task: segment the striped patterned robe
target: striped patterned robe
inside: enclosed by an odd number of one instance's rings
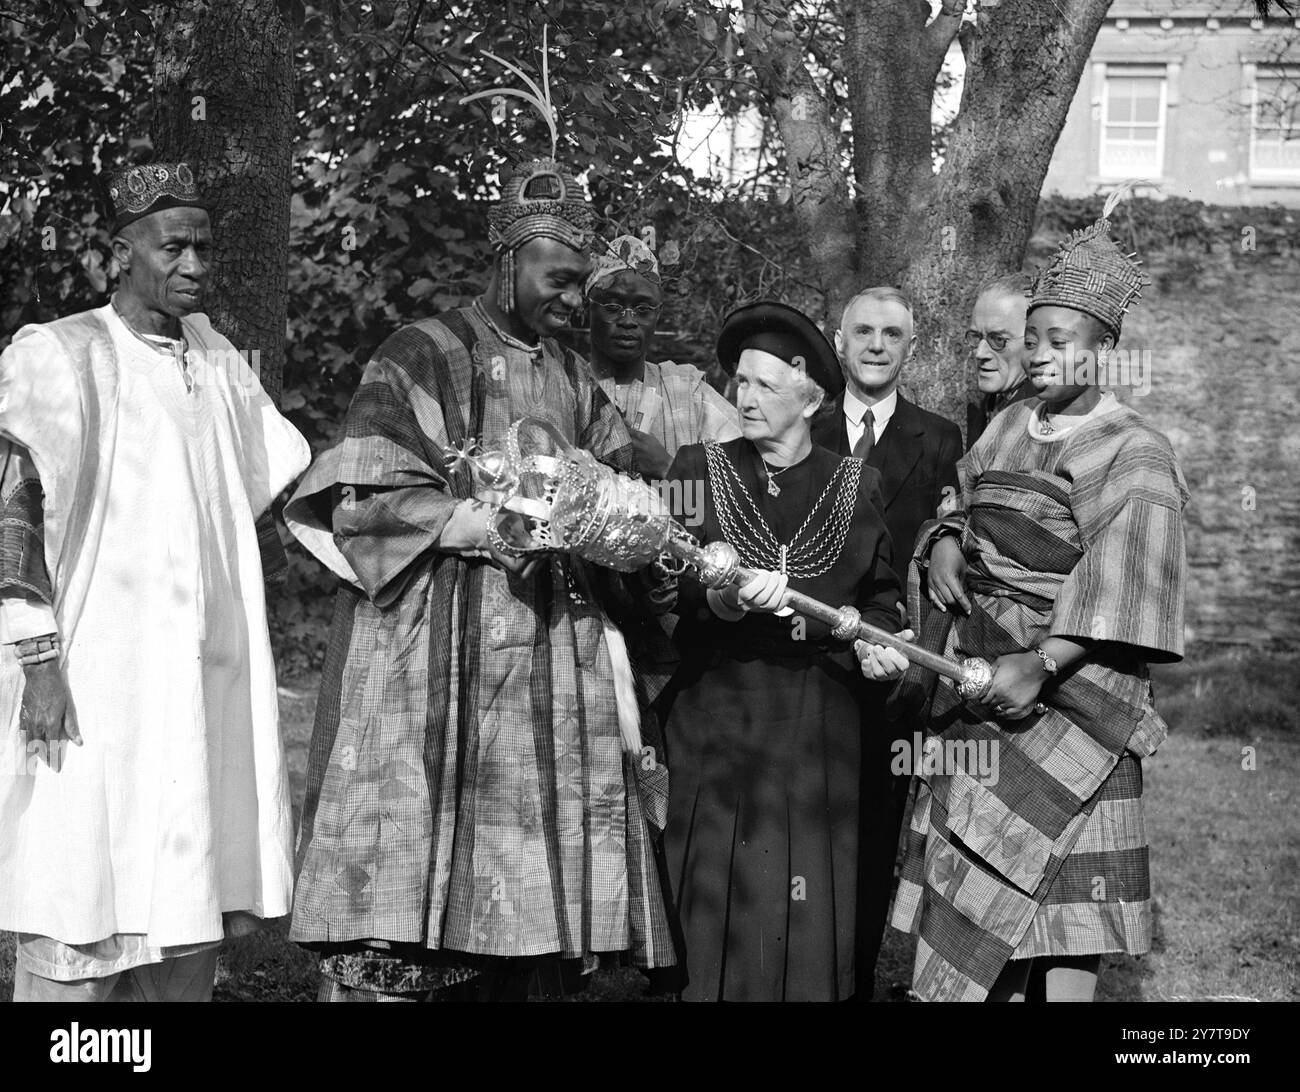
[[[324,559],[330,550],[304,530],[313,520],[328,531],[362,588],[340,588],[310,753],[291,938],[329,953],[350,942],[409,953],[411,970],[386,970],[386,977],[428,985],[417,969],[435,953],[494,958],[629,950],[636,964],[653,968],[675,962],[652,847],[651,820],[664,821],[667,773],[661,762],[631,761],[621,749],[608,647],[601,635],[603,609],[622,627],[635,663],[643,635],[632,626],[628,597],[611,575],[553,555],[529,581],[513,578],[487,562],[433,549],[458,500],[474,492],[466,467],[450,469],[443,449],[471,437],[496,446],[512,422],[527,414],[548,420],[568,439],[617,469],[633,469],[631,446],[624,424],[577,355],[546,338],[534,352],[504,340],[469,307],[405,328],[386,340],[370,363],[346,418],[344,440],[316,463],[285,513],[291,529]],[[644,705],[657,695],[658,682],[642,673]],[[662,759],[653,726],[643,718],[643,734]]]
[[[742,436],[737,408],[710,385],[702,371],[690,365],[680,365],[670,361],[658,363],[646,361],[645,378],[621,385],[612,378],[600,379],[600,387],[615,404],[631,427],[649,434],[659,441],[672,458],[683,445],[703,443],[723,443]]]
[[[1052,443],[1031,437],[1028,425],[1038,399],[1006,408],[960,463],[964,509],[941,522],[962,529],[972,613],[967,619],[929,610],[914,571],[912,609],[922,620],[921,641],[954,656],[996,657],[1032,649],[1049,636],[1105,642],[1039,694],[1048,712],[1001,724],[961,703],[950,683],[914,668],[904,681],[904,700],[931,700],[929,730],[937,771],[922,770],[892,924],[919,935],[913,987],[929,1000],[982,1000],[1009,958],[1146,951],[1150,944],[1150,891],[1139,760],[1163,742],[1168,729],[1154,709],[1146,664],[1180,659],[1186,566],[1182,511],[1189,496],[1169,442],[1131,409],[1118,405]],[[997,777],[977,765],[980,747],[997,749]],[[941,525],[933,525],[918,544],[917,561],[927,556]]]

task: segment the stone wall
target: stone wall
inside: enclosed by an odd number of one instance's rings
[[[1200,208],[1203,230],[1198,237],[1158,247],[1158,225],[1142,224],[1133,234],[1155,282],[1127,319],[1121,347],[1150,350],[1151,389],[1148,394],[1122,389],[1116,392],[1171,438],[1193,497],[1187,513],[1190,580],[1187,601],[1188,643],[1300,649],[1300,234],[1291,214],[1278,213],[1261,223],[1260,210]],[[1035,239],[1040,256],[1056,232]],[[1123,214],[1117,216],[1117,238],[1125,237]]]

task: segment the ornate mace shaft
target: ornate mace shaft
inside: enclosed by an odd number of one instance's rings
[[[815,618],[831,626],[833,637],[844,640],[858,639],[896,649],[914,663],[953,680],[962,699],[977,700],[986,693],[992,678],[991,664],[975,656],[958,662],[928,650],[862,620],[859,610],[852,606],[833,607],[795,590],[789,593],[788,605],[803,615]],[[697,569],[704,586],[720,590],[734,583],[743,584],[755,576],[755,570],[740,565],[737,551],[727,542],[713,542],[702,547],[684,538],[672,537],[666,545],[668,552]]]
[[[624,572],[634,571],[667,554],[697,569],[704,585],[717,589],[752,578],[753,570],[741,566],[736,548],[723,541],[700,546],[671,516],[661,496],[645,483],[598,463],[590,453],[573,447],[549,422],[527,417],[516,421],[508,431],[503,449],[476,451],[473,442],[445,452],[453,468],[463,462],[471,466],[477,496],[493,504],[497,514],[488,524],[489,539],[497,549],[514,556],[560,551],[572,552],[593,563]],[[963,700],[978,700],[986,694],[993,675],[990,663],[977,657],[955,662],[862,621],[859,610],[851,606],[835,608],[795,591],[788,602],[795,610],[830,625],[836,639],[858,638],[898,650],[911,661],[954,681]]]

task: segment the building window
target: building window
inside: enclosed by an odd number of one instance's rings
[[[1099,173],[1104,178],[1121,179],[1137,177],[1156,179],[1163,174],[1167,95],[1165,66],[1133,66],[1108,64],[1105,71]]]
[[[1255,72],[1251,102],[1251,127],[1250,172],[1254,180],[1300,180],[1300,69],[1259,65]]]

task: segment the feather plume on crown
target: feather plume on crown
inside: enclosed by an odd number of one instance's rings
[[[551,238],[575,250],[585,250],[592,242],[596,217],[575,175],[556,161],[558,130],[550,92],[547,30],[544,26],[540,66],[541,86],[520,67],[486,50],[485,55],[519,77],[528,90],[499,85],[462,97],[463,104],[487,98],[512,97],[524,101],[540,115],[550,133],[550,155],[516,165],[503,181],[501,198],[488,212],[490,242],[503,257],[499,303],[506,312],[513,310],[513,251],[537,237]]]

